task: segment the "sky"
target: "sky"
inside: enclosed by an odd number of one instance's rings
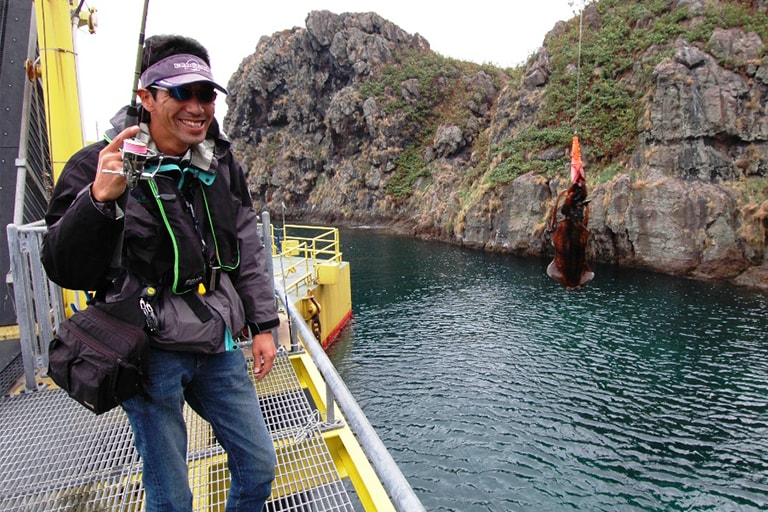
[[[212,70],[217,81],[225,87],[243,59],[253,53],[260,38],[292,27],[304,27],[308,12],[315,10],[327,10],[339,14],[346,12],[375,12],[411,34],[419,33],[429,42],[432,50],[445,57],[510,68],[523,62],[540,47],[546,34],[558,21],[570,19],[576,14],[573,0],[505,0],[450,1],[438,3],[410,0],[290,0],[262,2],[251,0],[149,0],[145,36],[164,33],[182,34],[197,39],[209,50]],[[97,8],[98,23],[95,34],[89,34],[87,28],[81,28],[76,37],[84,129],[88,140],[93,140],[110,125],[108,121],[117,110],[130,103],[144,0],[86,0],[85,6]],[[226,109],[225,100],[221,94],[216,104],[216,117],[222,122]]]

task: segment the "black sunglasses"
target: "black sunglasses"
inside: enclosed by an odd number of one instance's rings
[[[154,85],[151,88],[164,91],[172,98],[178,101],[187,101],[195,97],[202,103],[211,103],[216,99],[217,95],[215,89],[211,86],[203,86],[197,89],[187,86],[179,86],[171,88],[167,88]]]

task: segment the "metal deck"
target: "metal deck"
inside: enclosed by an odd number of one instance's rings
[[[337,229],[321,228],[321,236],[298,238],[286,252],[266,261],[275,278],[275,290],[294,329],[282,323],[277,333],[282,347],[271,373],[255,385],[277,453],[276,477],[266,511],[316,512],[333,511],[424,512],[424,507],[336,371],[295,302],[303,301],[309,286],[333,284],[335,270],[349,271],[340,254]],[[48,366],[47,343],[64,317],[64,302],[81,298],[67,296],[45,276],[40,261],[40,248],[46,227],[39,221],[24,225],[9,225],[7,229],[24,380],[14,386],[24,391],[0,398],[0,508],[3,512],[96,511],[143,511],[142,466],[132,442],[132,435],[126,416],[118,409],[96,417],[57,388],[42,389],[39,376]],[[229,486],[225,455],[206,422],[187,410],[189,479],[195,498],[194,511],[223,511]],[[263,240],[274,240],[268,214],[262,213]],[[347,425],[339,426],[334,421],[336,406]],[[320,423],[321,412],[334,424]],[[342,274],[341,284],[347,285],[348,274]],[[306,233],[312,227],[292,226]],[[340,299],[329,294],[329,301]]]
[[[60,388],[0,398],[0,509],[7,512],[100,511],[143,511],[142,465],[133,445],[131,430],[125,414],[118,408],[97,417],[71,399]],[[353,501],[338,472],[322,434],[317,410],[301,386],[286,351],[281,351],[270,374],[256,385],[267,425],[274,441],[277,454],[277,474],[266,511],[354,511]],[[225,453],[216,441],[207,423],[187,407],[189,481],[195,498],[194,509],[201,512],[224,510],[229,482]]]

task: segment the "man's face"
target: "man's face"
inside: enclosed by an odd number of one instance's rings
[[[214,118],[215,106],[215,91],[209,83],[201,82],[186,85],[171,89],[167,89],[151,86],[154,91],[154,95],[147,89],[141,89],[139,93],[144,109],[151,113],[151,117],[149,127],[151,136],[160,151],[169,155],[179,155],[185,152],[190,146],[201,142],[205,139],[207,131]]]

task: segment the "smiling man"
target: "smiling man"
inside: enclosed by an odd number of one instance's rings
[[[190,54],[173,54],[148,66],[141,76],[143,87],[139,93],[144,110],[152,115],[149,128],[153,139],[161,151],[168,154],[175,155],[185,152],[189,146],[203,141],[214,118],[214,102],[216,98],[216,90],[226,93],[224,88],[215,83],[207,62],[200,57]]]
[[[185,402],[210,424],[217,439],[226,451],[231,480],[226,511],[259,511],[270,495],[276,455],[237,338],[249,335],[256,379],[262,379],[271,369],[277,352],[270,330],[279,324],[272,282],[245,177],[214,117],[216,92],[227,93],[212,76],[207,50],[195,40],[179,36],[155,36],[147,39],[143,51],[138,125],[126,126],[126,107],[113,120],[114,127],[103,140],[80,150],[68,161],[54,189],[46,217],[48,229],[43,249],[43,262],[50,278],[65,288],[96,291],[91,307],[99,307],[145,328],[150,338],[148,381],[144,392],[121,403],[133,428],[136,447],[142,458],[146,511],[191,512],[193,501],[187,475],[187,432],[182,410]],[[147,151],[143,179],[126,179],[132,169],[124,170],[124,144],[134,152]]]

